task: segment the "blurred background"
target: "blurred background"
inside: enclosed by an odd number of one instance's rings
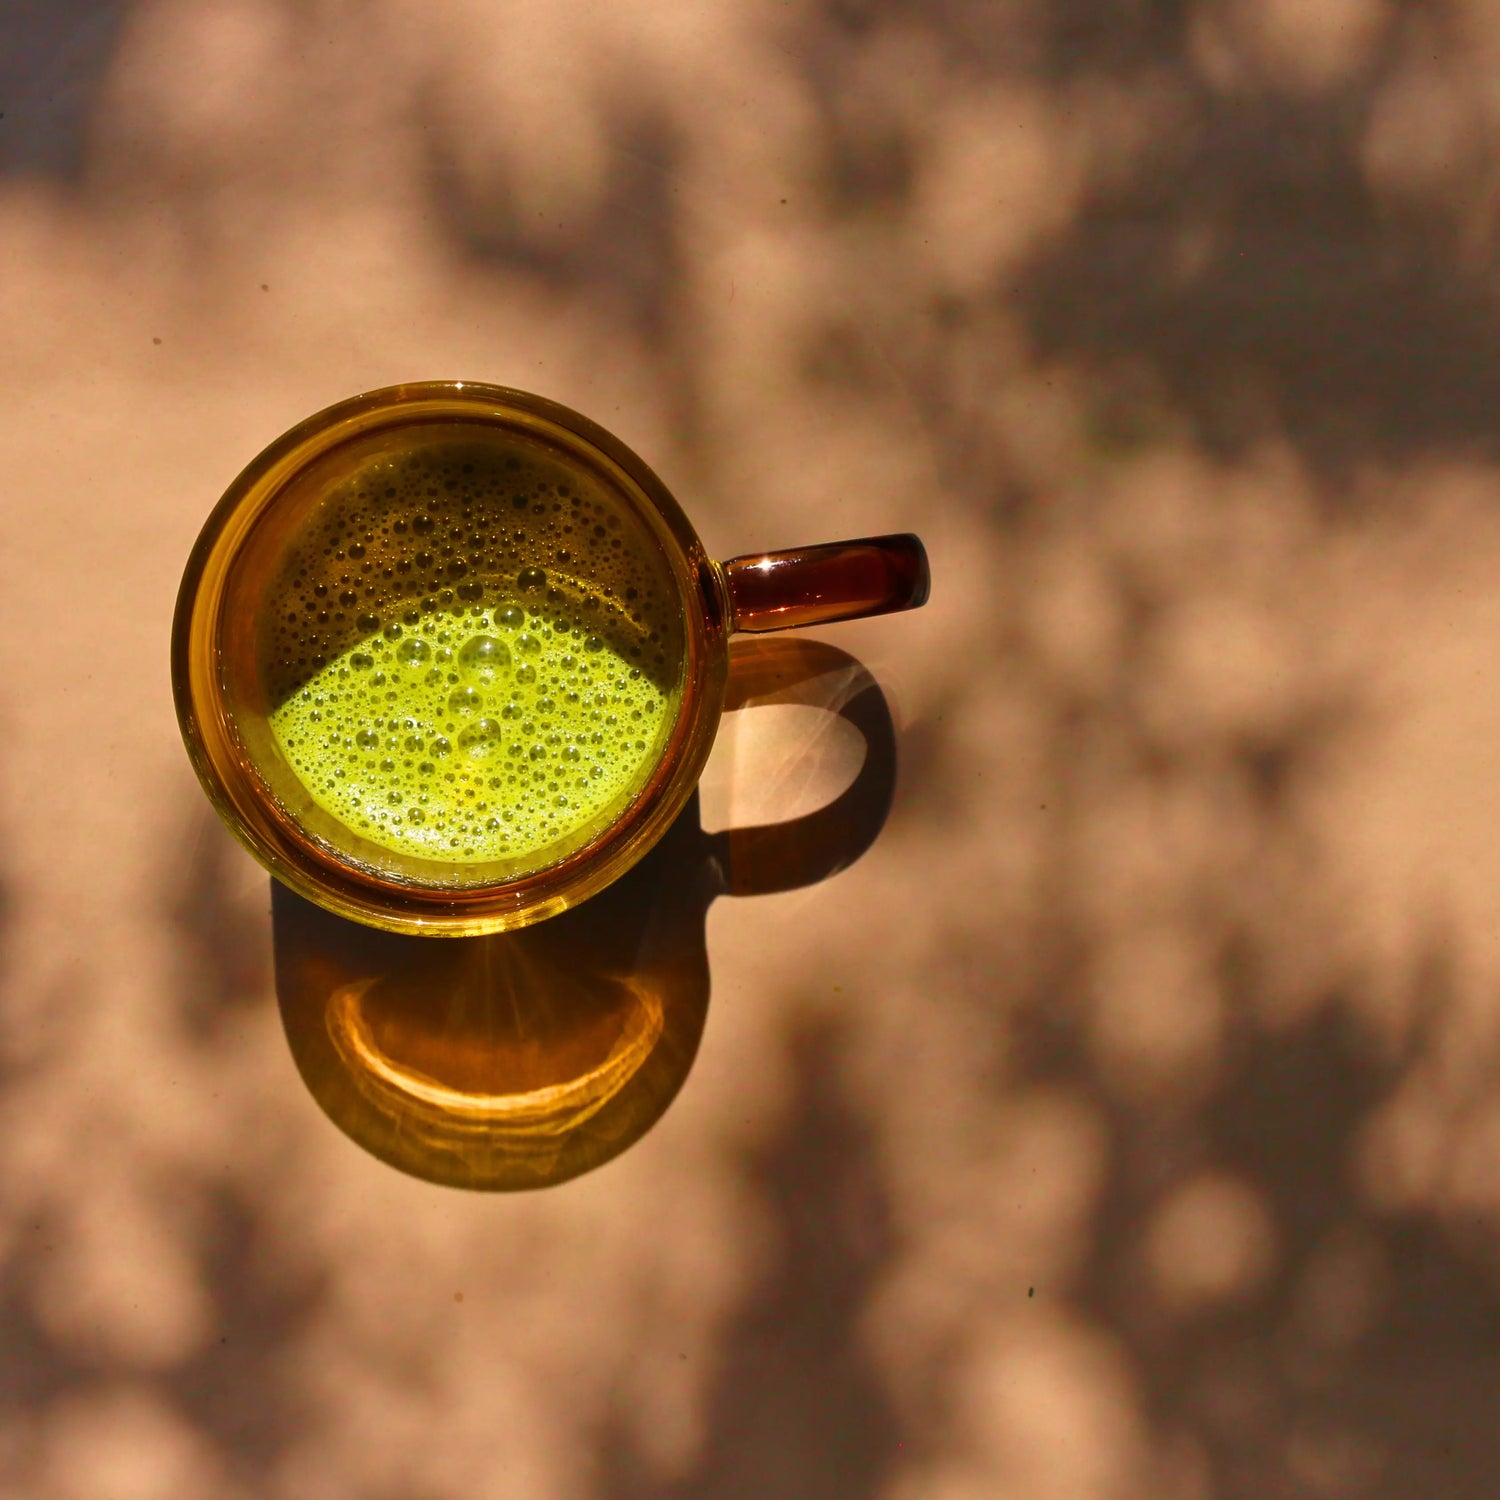
[[[1500,14],[1495,0],[441,0],[3,0],[0,31],[0,620],[0,1054],[0,1493],[22,1500],[991,1500],[1479,1500],[1500,1484]],[[171,712],[166,646],[177,579],[199,524],[238,468],[288,425],[352,392],[421,377],[492,380],[542,392],[602,421],[662,473],[716,555],[908,528],[928,542],[936,585],[925,611],[823,631],[875,674],[898,721],[899,787],[884,833],[854,867],[804,892],[716,902],[707,919],[713,993],[698,1063],[666,1118],[620,1160],[548,1193],[469,1195],[403,1177],[356,1148],[317,1110],[290,1062],[272,990],[269,881],[224,835],[191,777]],[[834,715],[788,708],[732,715],[704,788],[710,828],[794,817],[838,793],[859,759]]]

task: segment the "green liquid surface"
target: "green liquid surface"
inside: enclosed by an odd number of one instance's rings
[[[538,867],[606,827],[650,776],[672,724],[680,633],[664,568],[604,500],[535,454],[519,465],[512,450],[472,442],[439,444],[370,463],[339,488],[283,568],[262,650],[274,702],[269,725],[284,760],[313,801],[348,830],[397,855],[462,864],[510,862],[519,870]]]

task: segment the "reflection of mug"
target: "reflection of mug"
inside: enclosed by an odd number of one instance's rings
[[[651,849],[686,803],[704,765],[722,709],[728,634],[819,623],[915,607],[928,595],[927,560],[915,536],[880,537],[713,563],[662,482],[622,443],[574,412],[524,392],[465,383],[431,383],[381,390],[329,408],[276,441],[237,478],[206,524],[185,570],[173,634],[173,679],[180,724],[196,771],[230,829],[281,881],[329,910],[388,930],[441,935],[483,934],[521,926],[571,907],[617,877]]]

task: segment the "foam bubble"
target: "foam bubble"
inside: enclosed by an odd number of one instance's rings
[[[502,672],[509,669],[511,662],[510,650],[503,642],[483,635],[470,638],[460,649],[457,659],[460,670],[484,685],[493,684]]]
[[[471,756],[488,756],[498,749],[501,741],[501,725],[493,719],[483,718],[463,731],[459,737],[459,746]]]

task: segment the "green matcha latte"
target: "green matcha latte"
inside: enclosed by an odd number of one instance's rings
[[[358,836],[398,855],[465,865],[512,863],[517,873],[540,867],[612,823],[657,765],[676,710],[683,632],[674,584],[664,558],[617,501],[534,444],[453,426],[430,430],[395,454],[372,455],[334,486],[289,548],[272,586],[260,633],[261,669],[270,699],[269,725],[283,759],[316,805]]]

